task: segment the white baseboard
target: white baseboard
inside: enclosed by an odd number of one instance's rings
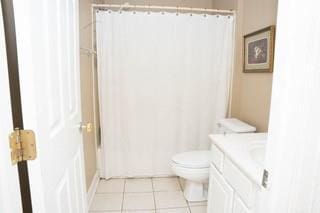
[[[100,171],[96,171],[95,175],[94,176],[91,184],[88,190],[87,194],[87,198],[88,208],[90,208],[92,202],[97,189],[100,177],[99,172]]]

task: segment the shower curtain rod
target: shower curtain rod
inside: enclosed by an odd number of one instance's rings
[[[184,11],[195,12],[214,13],[221,14],[225,14],[234,15],[234,10],[225,10],[213,9],[199,8],[185,7],[181,7],[177,6],[177,7],[164,6],[144,5],[139,5],[121,4],[92,4],[92,7],[96,9],[103,8],[119,8],[120,10],[133,9],[143,9],[150,10],[154,9],[159,10],[171,10],[179,12]]]

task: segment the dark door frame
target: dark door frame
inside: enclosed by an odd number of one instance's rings
[[[13,0],[1,0],[4,28],[6,47],[8,69],[10,90],[11,104],[12,114],[13,128],[16,129],[16,128],[23,129],[23,120],[21,98],[20,87],[18,62],[17,47],[15,27],[14,11],[13,4]],[[20,189],[22,208],[24,213],[32,213],[32,205],[30,187],[27,161],[18,162],[18,170]]]

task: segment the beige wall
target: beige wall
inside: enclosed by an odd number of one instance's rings
[[[216,9],[224,9],[222,10],[231,9],[237,9],[237,0],[212,0],[213,6]]]
[[[81,83],[81,87],[82,117],[83,122],[94,122],[94,104],[93,93],[94,89],[93,84],[93,75],[91,55],[88,56],[81,51],[80,60]],[[85,164],[86,182],[87,189],[89,188],[92,182],[94,176],[97,170],[96,152],[95,139],[95,131],[89,133],[83,133],[84,153]],[[91,48],[92,44],[92,39],[91,32],[92,34],[91,15],[91,0],[80,0],[80,47]],[[94,129],[99,125],[94,124]]]
[[[231,110],[231,116],[238,118],[255,126],[259,132],[267,131],[268,127],[271,96],[272,78],[272,73],[242,73],[243,65],[243,35],[261,29],[270,25],[275,25],[276,23],[277,0],[213,0],[213,6],[225,9],[233,5],[237,12],[236,43],[236,48],[235,69],[233,83]]]

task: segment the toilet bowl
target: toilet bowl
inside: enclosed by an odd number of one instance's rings
[[[209,177],[210,155],[210,151],[192,151],[190,152],[186,152],[177,154],[172,157],[171,167],[173,171],[176,175],[185,179],[184,194],[185,198],[189,201],[203,201],[207,200],[207,185]]]
[[[172,158],[171,166],[173,171],[176,175],[185,179],[184,196],[189,201],[202,201],[207,200],[207,185],[209,178],[210,155],[210,151],[193,151],[189,152],[186,152],[174,155]],[[231,134],[252,133],[256,131],[256,128],[235,118],[228,118],[226,119],[221,119],[217,124],[218,128],[217,132],[221,134]]]

